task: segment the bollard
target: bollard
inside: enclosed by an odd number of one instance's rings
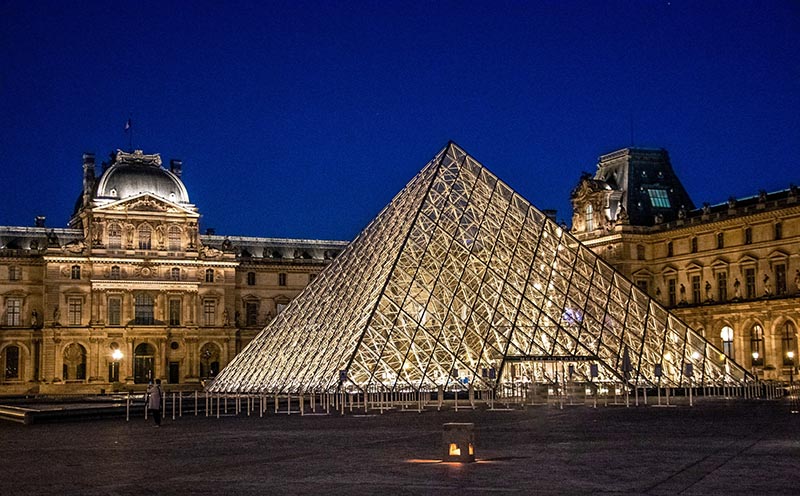
[[[131,394],[129,390],[127,397],[126,406],[126,422],[128,422],[130,418],[130,408]]]
[[[448,462],[475,462],[474,434],[474,424],[470,423],[445,423],[443,426],[443,461]]]
[[[176,393],[174,391],[172,394],[172,420],[174,421],[176,417],[176,402],[175,397]]]

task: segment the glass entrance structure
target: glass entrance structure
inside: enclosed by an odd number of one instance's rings
[[[748,378],[745,370],[615,270],[456,145],[452,142],[436,155],[331,264],[224,369],[208,389],[220,393],[296,393],[381,390],[413,392],[475,388],[493,390],[519,383],[552,383],[560,373],[576,380],[666,386],[739,383]]]

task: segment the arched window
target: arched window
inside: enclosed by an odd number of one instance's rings
[[[722,340],[723,349],[723,353],[729,358],[734,359],[734,332],[732,328],[728,326],[724,326],[721,331],[720,335]]]
[[[180,268],[175,267],[173,268],[172,268],[170,272],[170,276],[171,280],[175,281],[179,281],[181,277]]]
[[[785,322],[781,327],[782,352],[783,358],[783,366],[796,366],[798,358],[797,341],[797,333],[795,325],[790,321]]]
[[[122,232],[121,226],[118,224],[110,224],[108,228],[108,247],[112,249],[117,249],[121,248]]]
[[[139,250],[150,250],[151,246],[152,230],[148,225],[141,225],[138,231],[139,243]]]
[[[593,207],[591,204],[588,204],[585,209],[585,219],[586,231],[589,232],[594,230]]]
[[[135,297],[135,319],[134,323],[138,325],[154,325],[154,303],[153,298],[150,294],[144,293],[138,293]]]
[[[2,362],[3,368],[3,380],[12,380],[19,379],[20,359],[19,360],[20,351],[18,346],[13,345],[5,348],[3,352]]]
[[[764,366],[763,327],[759,324],[754,324],[751,330],[750,340],[751,362],[752,366]]]
[[[65,381],[70,380],[86,380],[86,351],[84,347],[77,343],[72,343],[65,348],[63,355],[63,378]]]
[[[200,352],[200,378],[212,378],[216,376],[219,371],[220,349],[215,343],[206,343],[202,348]]]
[[[212,269],[206,269],[205,274],[205,282],[209,283],[213,283],[214,281],[214,270]]]
[[[181,250],[181,229],[176,226],[171,226],[168,230],[168,251],[177,251]]]
[[[71,279],[76,280],[80,280],[81,278],[81,270],[79,265],[73,265],[71,268]]]
[[[111,268],[110,275],[111,279],[120,279],[120,267],[118,266],[112,266]]]

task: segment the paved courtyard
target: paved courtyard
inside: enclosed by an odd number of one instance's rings
[[[394,412],[371,416],[275,415],[213,418],[186,416],[174,421],[166,419],[160,429],[140,418],[25,425],[0,421],[0,495],[26,494],[138,495],[147,494],[447,494],[577,494],[582,493],[667,495],[768,494],[800,495],[800,415],[791,415],[787,402],[732,402],[707,400],[692,408],[685,406],[673,408],[611,406],[596,408],[539,406],[515,411],[458,411]],[[478,463],[464,465],[440,463],[442,423],[455,421],[475,423]]]

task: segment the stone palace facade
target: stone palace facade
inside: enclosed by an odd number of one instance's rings
[[[572,231],[579,239],[722,350],[727,355],[763,379],[787,381],[793,379],[798,366],[798,325],[800,321],[800,195],[796,186],[773,192],[762,191],[748,198],[732,198],[717,204],[705,203],[697,209],[674,172],[666,150],[626,148],[600,157],[595,175],[585,174],[571,194],[573,208]]]
[[[181,179],[182,161],[172,160],[168,169],[162,165],[160,156],[117,151],[98,173],[93,154],[83,156],[83,187],[68,228],[47,228],[43,218],[37,218],[34,227],[0,226],[0,394],[95,392],[134,387],[159,377],[166,383],[196,386],[213,377],[345,247],[347,242],[231,236],[198,233],[199,213]]]

